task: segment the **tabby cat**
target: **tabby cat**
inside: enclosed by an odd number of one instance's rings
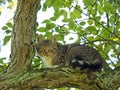
[[[47,40],[41,39],[43,38],[39,36],[37,40],[37,50],[38,54],[43,61],[44,62],[44,66],[48,68],[52,68],[62,66],[69,66],[75,68],[87,68],[93,70],[99,70],[101,68],[103,60],[102,59],[100,55],[97,50],[94,49],[90,47],[83,45],[74,44],[62,45],[58,45],[56,42],[56,40],[54,36],[49,40]]]

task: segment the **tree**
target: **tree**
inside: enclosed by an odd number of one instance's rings
[[[120,86],[120,56],[119,52],[120,44],[119,39],[120,41],[119,32],[120,34],[119,27],[120,29],[119,21],[120,23],[119,17],[119,13],[120,9],[119,4],[119,0],[103,0],[89,0],[89,3],[87,0],[83,0],[84,6],[80,6],[79,1],[73,0],[47,0],[43,1],[35,0],[18,0],[17,4],[17,8],[15,13],[14,20],[13,30],[9,32],[12,36],[6,36],[4,40],[4,45],[9,41],[10,37],[12,42],[11,45],[11,60],[9,65],[6,71],[2,66],[3,71],[1,71],[0,80],[0,90],[7,90],[41,90],[41,88],[50,88],[71,87],[80,88],[84,90],[117,90]],[[97,49],[100,53],[105,62],[103,69],[101,73],[91,73],[90,76],[87,69],[82,71],[76,70],[66,67],[50,69],[44,69],[40,63],[41,60],[35,56],[35,48],[36,32],[45,33],[44,36],[50,38],[56,32],[57,39],[64,44],[66,43],[65,39],[64,39],[66,35],[70,34],[74,34],[78,36],[76,42],[81,44],[83,43]],[[46,26],[39,26],[36,21],[38,9],[44,11],[52,7],[54,11],[54,16],[42,22]],[[12,27],[12,23],[7,23],[2,29],[8,32],[8,27]],[[56,24],[56,21],[62,17],[62,24]],[[69,39],[71,40],[75,37],[71,37]],[[108,60],[111,63],[107,63]],[[1,57],[1,61],[3,60]],[[43,17],[38,17],[41,18]]]

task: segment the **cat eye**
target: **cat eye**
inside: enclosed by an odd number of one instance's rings
[[[57,47],[53,47],[54,50],[58,50]]]

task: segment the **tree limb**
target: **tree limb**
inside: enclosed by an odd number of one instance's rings
[[[95,73],[91,73],[87,71],[89,70],[85,70],[79,71],[81,70],[75,70],[68,68],[56,68],[54,69],[46,69],[38,70],[30,72],[19,71],[19,73],[20,74],[16,74],[17,72],[7,74],[0,78],[0,90],[7,90],[11,88],[16,88],[18,90],[33,90],[33,88],[51,88],[68,87],[75,87],[80,88],[84,90],[103,90],[101,89],[105,87],[103,86],[101,81],[100,80],[96,75]]]

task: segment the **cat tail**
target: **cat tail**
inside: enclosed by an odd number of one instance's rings
[[[78,60],[74,59],[70,61],[72,62],[70,63],[73,68],[78,68],[78,67],[82,69],[86,69],[85,68],[96,70],[101,68],[102,64],[102,60],[97,59],[93,61],[89,61],[83,60],[85,61],[81,60]]]

